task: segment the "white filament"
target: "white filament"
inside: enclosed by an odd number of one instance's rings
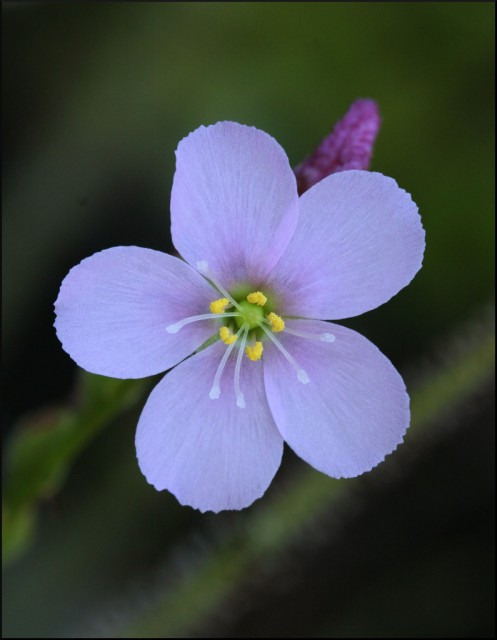
[[[198,261],[196,264],[198,270],[206,276],[215,286],[223,296],[229,300],[233,306],[235,306],[239,311],[243,311],[241,307],[231,296],[226,290],[218,281],[209,270],[208,263],[207,261]]]
[[[296,361],[276,338],[269,329],[267,329],[262,323],[260,326],[286,359],[295,369],[297,373],[298,378],[301,383],[306,384],[309,382],[308,376],[304,369],[301,368]]]
[[[292,335],[308,339],[315,339],[331,343],[335,341],[335,336],[330,333],[319,333],[315,334],[311,333],[294,330],[289,328],[285,326],[284,331]]]
[[[211,390],[210,389],[209,395],[210,399],[214,400],[220,398],[220,380],[227,361],[237,341],[236,340],[228,346],[219,365],[215,375]],[[239,330],[236,335],[237,339],[242,331],[246,328],[244,324]]]
[[[240,408],[245,408],[245,401],[244,396],[240,388],[240,377],[241,363],[244,352],[247,339],[248,332],[249,330],[248,325],[244,325],[244,331],[239,349],[235,366],[234,379],[234,383],[237,406]]]
[[[215,314],[211,313],[198,315],[185,318],[178,322],[170,325],[166,327],[166,331],[173,334],[178,332],[182,327],[190,323],[203,320],[224,318],[227,317],[235,317],[241,315],[237,312],[227,312]]]

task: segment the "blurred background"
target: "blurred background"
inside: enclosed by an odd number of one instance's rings
[[[4,445],[4,637],[494,637],[494,395],[493,391],[494,193],[494,3],[41,3],[3,2],[3,429]],[[354,480],[336,481],[315,472],[287,450],[280,471],[264,498],[245,511],[201,515],[148,485],[136,465],[133,433],[147,394],[160,377],[144,381],[115,381],[82,373],[62,349],[53,330],[53,306],[62,279],[73,265],[92,253],[115,245],[137,245],[171,252],[169,200],[178,141],[200,125],[228,119],[255,126],[275,136],[297,166],[359,96],[377,99],[383,120],[371,168],[394,177],[419,205],[427,235],[426,262],[412,284],[385,306],[346,323],[376,343],[404,375],[412,398],[413,422],[405,445],[370,474]]]

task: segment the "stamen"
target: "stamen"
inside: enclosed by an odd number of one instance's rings
[[[176,333],[184,326],[190,323],[203,320],[224,318],[227,317],[235,317],[241,315],[237,312],[226,312],[228,313],[207,314],[203,314],[195,316],[187,317],[176,323],[169,325],[166,329],[167,332],[172,334]]]
[[[240,312],[242,309],[238,303],[237,303],[217,280],[209,270],[208,263],[207,261],[198,261],[196,264],[198,270],[213,283],[218,290],[230,301],[232,305],[236,307]]]
[[[260,306],[264,306],[265,305],[267,301],[267,297],[261,292],[260,291],[256,291],[247,295],[247,298],[246,298],[249,303],[256,304]]]
[[[244,396],[240,388],[240,377],[241,363],[249,329],[248,325],[244,325],[244,333],[242,337],[241,342],[239,349],[235,366],[234,379],[234,383],[237,405],[240,408],[245,408],[245,403]]]
[[[253,345],[247,346],[245,350],[247,357],[252,361],[257,361],[261,359],[263,351],[263,346],[262,342],[258,341]]]
[[[314,334],[306,332],[297,331],[293,329],[286,327],[285,330],[288,333],[300,337],[308,339],[312,339],[321,340],[327,342],[335,342],[335,336],[330,333],[320,333]]]
[[[229,344],[222,358],[215,375],[212,387],[209,393],[209,396],[212,400],[220,398],[220,387],[219,383],[225,366],[228,359],[234,347],[236,340],[244,329],[243,326],[237,333],[235,337],[235,341]]]
[[[266,334],[280,351],[287,360],[295,369],[297,373],[298,378],[301,383],[306,384],[309,382],[308,376],[304,369],[301,368],[295,360],[288,352],[283,346],[278,339],[276,339],[272,332],[263,325],[260,326]]]
[[[279,316],[273,312],[271,312],[267,317],[267,319],[271,327],[273,332],[278,332],[283,331],[285,327],[285,323],[283,319]]]
[[[232,331],[228,328],[229,327],[224,326],[219,329],[219,331],[220,339],[227,345],[233,344],[237,339],[236,335],[233,335]]]
[[[226,298],[220,298],[210,303],[210,311],[215,314],[219,314],[224,312],[227,307],[231,305],[230,301]]]

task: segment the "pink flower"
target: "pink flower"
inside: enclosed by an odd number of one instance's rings
[[[64,348],[81,367],[94,373],[121,378],[141,378],[175,367],[153,390],[140,417],[136,437],[138,462],[147,480],[157,488],[170,490],[180,502],[204,511],[245,508],[265,492],[280,464],[284,439],[298,455],[320,471],[337,478],[355,476],[371,469],[399,445],[409,424],[409,399],[402,379],[385,355],[359,333],[324,320],[355,316],[383,304],[410,282],[422,264],[424,233],[415,203],[393,180],[378,173],[355,170],[327,176],[298,199],[295,177],[283,150],[273,138],[259,130],[229,121],[198,129],[179,143],[171,203],[172,235],[175,246],[186,261],[153,250],[136,247],[115,247],[95,254],[74,267],[64,279],[56,304],[56,330]]]

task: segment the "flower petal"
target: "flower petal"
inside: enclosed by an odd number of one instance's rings
[[[194,267],[198,261],[207,261],[211,272],[227,287],[245,281],[254,282],[266,275],[282,255],[295,229],[298,213],[298,200],[295,177],[284,151],[274,139],[258,129],[231,122],[221,122],[214,125],[199,128],[181,141],[176,152],[177,163],[171,199],[172,238],[179,253]]]
[[[305,339],[286,334],[279,334],[285,347],[307,373],[310,380],[307,385],[301,383],[288,363],[272,345],[268,345],[265,351],[264,376],[268,402],[280,433],[297,454],[318,470],[336,478],[357,476],[377,465],[401,443],[410,421],[409,400],[403,380],[391,363],[372,343],[356,332],[340,326],[319,321],[287,321],[290,328],[315,334],[327,332],[335,336],[334,343]]]
[[[209,394],[216,370],[224,352],[225,346],[219,342],[188,359],[166,375],[153,391],[145,406],[139,421],[136,437],[137,454],[140,467],[149,482],[159,490],[167,489],[174,494],[181,503],[205,511],[216,511],[244,508],[263,495],[280,465],[283,447],[283,443],[270,412],[265,395],[261,363],[243,362],[241,373],[241,383],[246,403],[246,409],[237,408],[233,382],[235,356],[231,354],[221,379],[221,397],[211,401]]]
[[[55,324],[58,336],[66,352],[83,368],[91,372],[117,378],[140,378],[164,371],[189,355],[217,330],[214,321],[201,321],[185,326],[176,334],[170,334],[165,330],[167,326],[186,317],[208,312],[210,303],[217,295],[205,279],[181,260],[160,252],[138,247],[128,246],[108,249],[90,256],[72,269],[63,281],[55,306],[57,317]]]
[[[383,304],[410,282],[421,266],[425,244],[423,229],[418,211],[409,194],[400,188],[394,180],[374,172],[352,170],[334,174],[324,179],[309,190],[300,199],[300,214],[297,229],[284,255],[270,276],[271,285],[281,299],[280,310],[290,315],[326,319],[340,319],[358,315]]]

